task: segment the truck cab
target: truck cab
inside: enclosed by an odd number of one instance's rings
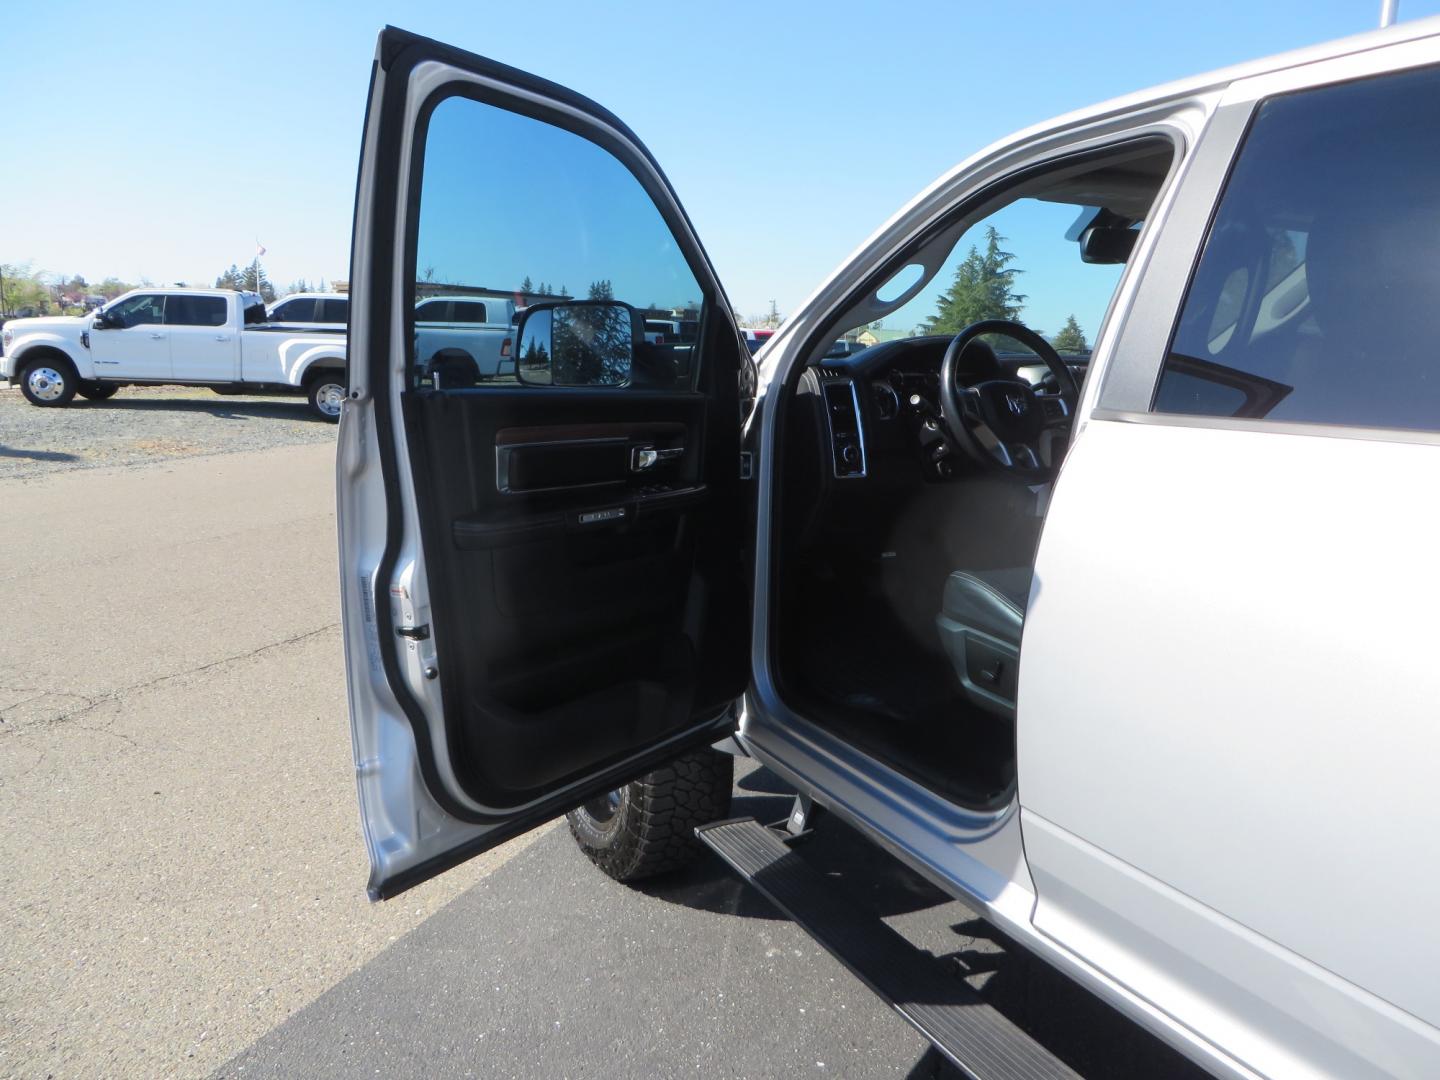
[[[356,776],[374,899],[388,898],[562,812],[592,861],[620,881],[669,870],[707,846],[829,947],[970,1076],[1072,1075],[1033,1041],[949,989],[884,931],[838,908],[790,846],[819,806],[965,902],[1005,934],[1218,1076],[1440,1074],[1440,1001],[1427,962],[1440,954],[1427,845],[1440,820],[1430,778],[1440,686],[1424,615],[1440,592],[1434,500],[1417,496],[1440,471],[1440,380],[1433,369],[1440,204],[1440,22],[1431,19],[1112,100],[1026,130],[968,157],[895,214],[753,356],[693,227],[657,162],[621,120],[567,88],[400,30],[381,34],[365,134],[351,275],[356,357],[339,444],[340,576]],[[588,298],[531,304],[514,327],[515,379],[450,387],[427,377],[417,340],[416,269],[432,265],[473,286],[528,274],[595,283]],[[797,829],[724,819],[729,776],[712,743],[756,758],[797,791]],[[1035,237],[1026,291],[1047,325],[1031,324],[1013,291],[975,313],[964,268],[987,264],[991,286],[1012,266],[1006,236]],[[646,336],[646,310],[701,311],[685,363]],[[832,343],[880,322],[915,332],[837,357]],[[1092,336],[1089,354],[1062,356],[1048,338],[1069,315]],[[1384,929],[1378,941],[1340,930],[1360,911]],[[540,208],[496,221],[496,186],[504,205]],[[490,184],[473,192],[482,153]]]

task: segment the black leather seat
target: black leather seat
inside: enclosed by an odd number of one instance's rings
[[[957,571],[949,576],[945,588],[942,609],[944,615],[959,623],[1013,645],[1018,651],[1025,612],[1034,572],[1028,567],[987,570]]]
[[[1014,719],[1021,635],[1033,577],[1032,567],[955,571],[946,581],[941,612],[936,621],[943,645],[952,662],[966,698],[979,707],[998,716]]]

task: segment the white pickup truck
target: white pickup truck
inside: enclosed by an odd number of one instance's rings
[[[345,392],[345,327],[303,331],[267,324],[264,304],[259,295],[225,290],[145,289],[124,294],[90,316],[20,319],[7,322],[0,337],[0,377],[19,386],[29,402],[40,407],[66,406],[77,393],[94,401],[110,397],[120,386],[132,384],[174,384],[206,386],[220,393],[282,394],[305,393],[315,414],[328,421],[337,421]]]
[[[430,377],[436,385],[451,389],[473,386],[483,379],[492,379],[499,375],[503,366],[513,373],[511,346],[516,307],[512,301],[459,295],[427,297],[415,306],[415,339],[421,377]]]

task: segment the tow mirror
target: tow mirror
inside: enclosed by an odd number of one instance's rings
[[[517,329],[516,374],[521,383],[535,385],[619,387],[629,383],[636,350],[634,310],[628,305],[610,300],[533,304],[521,313]]]

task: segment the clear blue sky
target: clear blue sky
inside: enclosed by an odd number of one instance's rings
[[[787,313],[899,205],[964,156],[1011,130],[1078,106],[1211,68],[1372,28],[1380,0],[1212,0],[1206,3],[855,3],[602,4],[556,0],[544,3],[289,3],[221,8],[193,3],[5,5],[3,83],[9,107],[0,126],[0,262],[31,262],[38,270],[159,281],[210,280],[230,264],[250,259],[258,235],[272,281],[348,277],[349,225],[367,76],[377,30],[387,21],[566,83],[625,118],[660,160],[693,217],[732,299],[744,314],[765,311],[771,298]],[[1440,13],[1440,0],[1400,0],[1402,20]]]

